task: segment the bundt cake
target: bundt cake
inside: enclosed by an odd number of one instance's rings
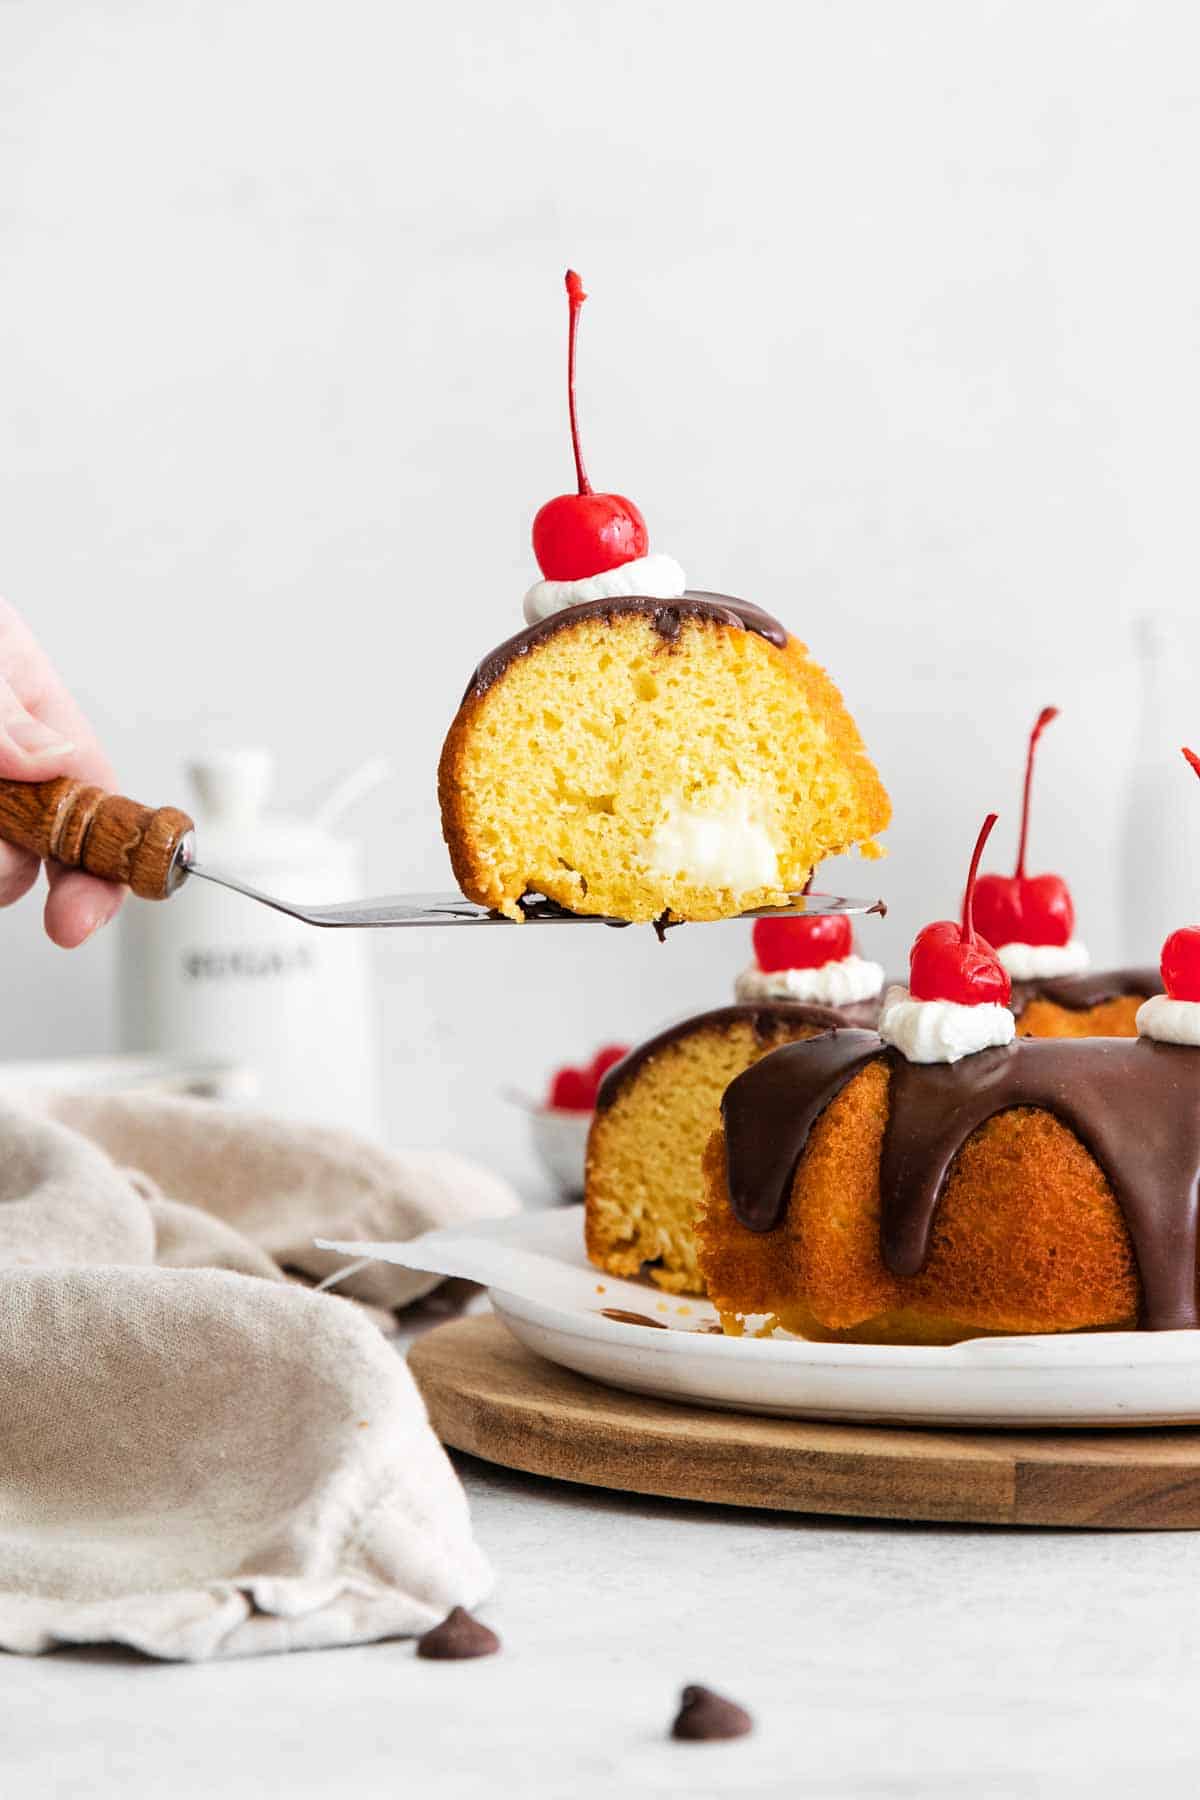
[[[739,600],[687,589],[683,571],[671,557],[651,554],[643,515],[625,496],[593,492],[580,456],[574,397],[575,333],[584,290],[569,271],[568,397],[578,492],[547,501],[534,519],[533,546],[543,577],[524,598],[527,628],[484,658],[468,687],[444,745],[438,774],[442,821],[455,875],[468,897],[519,921],[525,894],[541,895],[567,909],[629,921],[712,919],[790,902],[823,859],[856,845],[871,856],[891,806],[837,689],[800,644],[766,613]]]
[[[784,1328],[809,1337],[940,1344],[983,1333],[1043,1333],[1105,1328],[1197,1328],[1197,1190],[1200,1183],[1200,1054],[1200,993],[1200,929],[1173,935],[1163,950],[1167,991],[1140,1009],[1140,1039],[1016,1037],[1007,973],[975,924],[976,870],[995,816],[990,815],[976,843],[959,923],[927,925],[912,945],[909,988],[888,990],[877,1031],[833,1030],[775,1051],[731,1082],[704,1159],[706,1196],[695,1225],[699,1266],[727,1331]]]
[[[723,1100],[723,1123],[705,1152],[706,1196],[696,1226],[699,1266],[727,1331],[780,1327],[807,1337],[873,1342],[940,1343],[987,1333],[1034,1333],[1097,1329],[1196,1327],[1196,1199],[1200,1168],[1200,1058],[1194,1050],[1148,1041],[1023,1039],[946,1064],[915,1065],[871,1032],[839,1030],[775,1051],[733,1082]]]
[[[684,1021],[647,1041],[607,1072],[602,1082],[588,1142],[585,1184],[586,1247],[591,1261],[611,1275],[633,1277],[644,1271],[658,1287],[670,1293],[703,1292],[693,1233],[694,1218],[703,1194],[702,1153],[719,1119],[720,1098],[731,1080],[775,1047],[878,1013],[869,1003],[839,1012],[787,1002],[727,1006]]]

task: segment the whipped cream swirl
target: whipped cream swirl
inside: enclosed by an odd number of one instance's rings
[[[648,554],[596,575],[571,581],[540,580],[529,589],[524,598],[523,611],[526,622],[532,625],[560,611],[591,601],[632,597],[670,599],[682,597],[686,590],[686,578],[683,569],[672,557],[662,554]]]
[[[926,1001],[915,999],[906,987],[892,985],[885,996],[878,1030],[883,1041],[896,1048],[909,1062],[951,1064],[966,1056],[987,1048],[1006,1046],[1014,1040],[1017,1023],[1010,1008],[993,1003],[970,1005],[942,1000]]]
[[[1139,1008],[1136,1015],[1136,1026],[1139,1037],[1145,1037],[1163,1043],[1200,1047],[1200,1002],[1173,999],[1164,994],[1158,994],[1147,999]]]
[[[997,947],[996,956],[1012,980],[1029,980],[1046,979],[1078,973],[1090,966],[1090,956],[1086,946],[1079,939],[1072,939],[1064,946],[1032,945],[1016,941]]]
[[[770,971],[749,967],[736,976],[735,992],[738,1001],[789,1000],[836,1007],[869,1000],[881,993],[885,972],[881,965],[852,954],[844,958],[831,960],[816,967]]]

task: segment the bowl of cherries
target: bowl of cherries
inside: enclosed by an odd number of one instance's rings
[[[583,1196],[586,1146],[600,1083],[605,1073],[627,1054],[627,1046],[609,1045],[600,1049],[588,1064],[578,1066],[566,1065],[553,1071],[544,1101],[528,1103],[533,1145],[540,1164],[565,1201],[577,1201]]]

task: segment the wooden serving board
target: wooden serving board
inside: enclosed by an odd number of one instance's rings
[[[1194,1428],[1018,1433],[808,1423],[671,1403],[607,1388],[529,1353],[493,1316],[478,1316],[440,1326],[414,1344],[408,1358],[438,1435],[446,1445],[523,1472],[606,1488],[695,1501],[806,1512],[965,1523],[1141,1529],[1200,1529],[1200,1431]]]

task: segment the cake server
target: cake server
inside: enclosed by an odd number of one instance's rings
[[[194,820],[175,807],[150,808],[66,776],[37,784],[0,780],[0,839],[45,858],[127,886],[142,899],[166,900],[192,878],[207,880],[315,927],[379,927],[509,924],[514,922],[456,893],[399,895],[329,904],[298,904],[260,891],[197,861]],[[777,913],[860,914],[885,911],[883,903],[811,893],[795,896],[790,907],[758,909],[745,917]],[[552,902],[534,896],[526,902],[526,923],[584,923],[622,925],[628,921],[567,912]]]

